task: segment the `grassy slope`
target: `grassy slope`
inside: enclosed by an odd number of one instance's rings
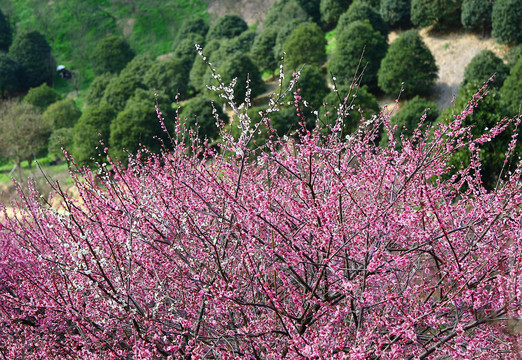
[[[89,62],[89,56],[97,41],[108,34],[114,34],[125,36],[136,53],[149,53],[156,56],[170,52],[178,28],[187,17],[207,17],[206,10],[207,6],[204,0],[61,0],[0,0],[0,7],[16,27],[16,31],[37,30],[44,34],[52,47],[54,55],[58,63],[63,64],[76,71],[81,81],[80,89],[87,87],[93,77]],[[64,92],[73,90],[67,87],[67,83],[58,81],[57,87]]]

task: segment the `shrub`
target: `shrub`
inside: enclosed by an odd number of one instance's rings
[[[314,22],[318,24],[320,23],[321,16],[320,11],[320,6],[321,0],[297,0],[297,2],[303,9],[311,19]]]
[[[380,6],[380,14],[385,22],[392,27],[399,27],[403,28],[411,25],[410,16],[411,0],[382,0]]]
[[[73,144],[74,132],[73,128],[67,128],[63,127],[55,130],[50,134],[48,141],[48,154],[62,158],[64,157],[63,149],[69,152],[72,150]]]
[[[494,2],[492,13],[492,34],[498,42],[509,44],[517,44],[522,42],[522,23],[520,20],[522,17],[522,0],[499,0]]]
[[[111,121],[115,118],[117,114],[113,108],[105,102],[102,102],[98,105],[92,106],[85,109],[78,121],[74,127],[73,147],[72,152],[76,161],[81,164],[92,164],[98,161],[103,161],[106,156],[103,148],[109,145],[110,133],[110,127]]]
[[[64,128],[68,128],[73,127],[81,115],[80,111],[77,107],[75,102],[71,99],[63,99],[65,100],[60,100],[48,106],[42,116],[45,122],[50,125],[53,130]]]
[[[376,29],[386,40],[389,32],[389,29],[385,22],[379,13],[366,1],[356,0],[349,7],[347,11],[340,16],[337,25],[338,33],[343,31],[352,23],[356,21],[368,21],[375,31]]]
[[[21,87],[20,81],[22,76],[22,69],[20,65],[6,54],[0,52],[0,97],[7,95],[16,93]]]
[[[93,71],[97,74],[102,74],[107,72],[116,74],[120,72],[135,55],[134,51],[130,47],[128,43],[123,39],[115,35],[109,35],[100,41],[95,47],[91,56]]]
[[[418,27],[426,27],[434,24],[436,29],[442,30],[451,27],[460,25],[461,17],[461,12],[460,14],[462,0],[441,0],[437,1],[427,0],[411,0],[411,20],[414,25]]]
[[[496,73],[495,79],[492,85],[497,88],[501,87],[509,72],[509,67],[503,63],[503,61],[499,58],[490,50],[483,50],[472,59],[465,68],[464,77],[461,86],[465,86],[470,83],[475,82],[482,83],[487,81],[492,76]]]
[[[177,94],[179,94],[181,100],[188,96],[189,87],[186,78],[186,74],[188,74],[190,70],[190,63],[184,62],[182,58],[177,57],[173,57],[164,61],[158,61],[150,67],[143,80],[144,85],[150,89],[153,89],[160,93],[166,94],[173,101]]]
[[[347,84],[351,82],[354,77],[357,70],[361,72],[365,66],[362,83],[367,84],[372,91],[377,88],[377,73],[388,47],[386,39],[367,22],[355,21],[342,31],[336,36],[337,46],[335,51],[328,62],[328,71],[334,76],[339,84]],[[362,79],[357,79],[359,84]],[[362,61],[360,56],[363,55]]]
[[[461,21],[462,25],[465,29],[474,30],[481,28],[484,34],[486,28],[490,28],[491,24],[492,3],[488,0],[463,0],[462,4],[461,15]]]
[[[309,17],[305,10],[299,5],[298,1],[294,0],[277,0],[271,7],[266,15],[265,19],[263,22],[263,28],[274,27],[284,27],[287,23],[291,22],[295,22],[300,23],[308,21]]]
[[[141,78],[133,76],[125,76],[120,74],[120,76],[113,77],[106,86],[103,97],[101,102],[105,102],[115,109],[116,112],[122,111],[124,109],[128,99],[132,96],[137,88],[146,88],[146,86]]]
[[[276,58],[273,50],[275,46],[278,33],[278,29],[271,27],[264,27],[260,34],[256,38],[252,46],[250,54],[252,59],[258,67],[262,70],[274,70],[278,65],[280,59]]]
[[[22,66],[23,74],[21,78],[21,84],[24,89],[28,89],[33,87],[37,87],[45,82],[51,83],[55,72],[55,62],[51,52],[51,47],[43,35],[36,31],[30,32],[22,32],[18,33],[10,47],[8,56]]]
[[[419,94],[425,93],[436,82],[438,69],[434,58],[429,49],[415,30],[411,30],[404,33],[391,44],[388,51],[382,61],[378,74],[378,83],[380,88],[388,94],[398,95],[401,88],[401,82],[404,82],[404,96],[409,97]]]
[[[27,94],[24,98],[24,101],[34,106],[41,112],[45,111],[48,106],[62,99],[62,96],[53,89],[49,87],[45,82],[41,85],[30,89]]]
[[[320,4],[321,22],[324,28],[328,30],[335,28],[337,24],[340,15],[344,13],[346,9],[350,6],[352,0],[321,0]]]
[[[244,20],[240,17],[236,15],[224,15],[217,20],[210,28],[206,36],[207,42],[213,40],[219,40],[225,38],[233,38],[239,35],[248,29],[248,26]]]
[[[98,105],[102,99],[106,88],[114,76],[109,73],[105,73],[94,78],[94,79],[90,85],[85,96],[85,103],[87,106]]]
[[[204,19],[198,18],[191,18],[193,19],[188,19],[184,21],[181,27],[178,32],[176,39],[174,43],[174,48],[176,48],[179,44],[181,42],[185,39],[193,36],[198,35],[204,40],[209,30],[209,26]],[[204,46],[204,43],[200,43],[201,46]]]
[[[296,27],[284,43],[284,49],[286,53],[285,63],[288,69],[295,70],[302,64],[321,65],[326,59],[325,46],[326,48],[326,41],[323,33],[317,24],[313,23],[303,23]]]
[[[325,136],[317,131],[298,130],[298,139],[286,141],[274,135],[257,158],[244,141],[253,128],[244,127],[238,141],[223,138],[222,154],[203,145],[192,152],[180,141],[173,150],[156,156],[139,153],[126,169],[110,162],[111,170],[102,164],[96,173],[85,170],[75,180],[79,197],[74,199],[58,188],[55,196],[61,200],[60,212],[43,203],[34,189],[23,197],[15,216],[2,218],[0,233],[1,313],[3,352],[11,358],[136,358],[143,359],[194,358],[321,358],[325,359],[476,358],[491,356],[501,360],[517,357],[518,338],[509,324],[520,318],[521,256],[520,165],[495,192],[488,193],[480,184],[477,148],[497,133],[502,125],[475,141],[469,141],[469,130],[460,126],[460,120],[430,129],[434,136],[403,143],[403,151],[373,145],[376,130],[388,119],[383,115],[346,141],[339,139],[338,132]],[[448,180],[443,177],[449,171],[446,160],[460,143],[472,149],[473,163]],[[474,99],[460,117],[464,119],[476,104]]]

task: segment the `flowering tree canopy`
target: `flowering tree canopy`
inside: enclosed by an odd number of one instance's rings
[[[428,128],[419,125],[410,138],[395,138],[387,110],[372,119],[362,118],[358,131],[341,139],[344,116],[351,108],[348,100],[338,106],[339,120],[327,129],[299,129],[289,138],[280,139],[270,128],[270,114],[277,110],[284,94],[275,95],[261,118],[271,134],[262,149],[248,146],[261,124],[251,122],[244,107],[230,103],[242,133],[235,139],[222,128],[219,150],[195,139],[185,142],[179,122],[172,136],[173,150],[156,155],[143,150],[131,157],[126,168],[108,159],[95,173],[86,168],[73,174],[80,198],[70,198],[56,183],[54,196],[61,199],[61,208],[50,207],[34,190],[23,194],[13,217],[4,213],[0,233],[0,352],[5,358],[102,359],[458,359],[511,359],[520,354],[516,324],[521,315],[521,165],[506,164],[495,191],[487,193],[480,182],[480,146],[520,119],[504,120],[479,137],[470,137],[470,128],[461,126],[465,117],[473,111],[486,88],[481,89],[459,116]],[[462,146],[471,149],[472,162],[448,179],[448,158]],[[233,99],[232,91],[221,83],[217,88],[225,98]],[[296,92],[297,117],[307,111]],[[389,147],[378,147],[378,136],[389,136]],[[508,156],[516,145],[516,135],[506,149]]]

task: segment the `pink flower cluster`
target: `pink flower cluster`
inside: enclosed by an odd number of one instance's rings
[[[416,131],[413,140],[403,139],[402,150],[374,145],[379,128],[390,125],[385,112],[346,141],[335,132],[325,136],[323,130],[299,131],[294,139],[284,141],[273,136],[262,151],[249,149],[244,139],[227,147],[235,151],[188,150],[183,142],[176,143],[173,151],[157,155],[144,152],[125,168],[110,160],[95,173],[85,168],[81,174],[73,173],[80,198],[71,198],[56,184],[54,196],[62,199],[59,210],[47,205],[35,190],[23,194],[14,216],[4,213],[0,233],[0,356],[9,359],[468,359],[512,359],[520,355],[520,333],[516,326],[522,315],[522,213],[521,165],[505,178],[495,192],[486,192],[480,182],[480,160],[449,178],[446,162],[457,148],[467,146],[476,153],[481,143],[469,138],[469,130],[455,123]],[[495,136],[496,130],[483,136]]]

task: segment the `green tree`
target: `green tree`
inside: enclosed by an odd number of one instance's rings
[[[296,0],[279,0],[274,3],[269,10],[266,15],[265,19],[263,23],[263,28],[274,27],[281,27],[285,26],[289,22],[295,22],[299,23],[308,21],[309,17],[307,13]]]
[[[389,32],[389,28],[377,10],[375,10],[367,1],[355,0],[349,7],[347,11],[340,16],[337,25],[338,33],[343,31],[352,23],[356,21],[363,21],[367,20],[373,28],[379,32],[384,38],[387,38]]]
[[[492,34],[498,42],[508,44],[517,44],[522,42],[522,0],[496,0],[493,6],[492,13]]]
[[[45,82],[52,83],[53,76],[55,71],[55,62],[51,52],[51,48],[43,35],[35,30],[31,32],[20,32],[15,38],[9,50],[9,57],[21,65],[23,72],[23,76],[20,84],[26,89],[38,86]]]
[[[116,157],[125,163],[128,157],[127,153],[134,154],[143,146],[154,152],[160,152],[162,143],[160,139],[166,139],[166,135],[162,128],[156,113],[154,102],[158,101],[160,109],[167,111],[170,106],[170,100],[164,96],[159,96],[155,100],[153,94],[139,88],[133,97],[128,101],[124,110],[118,114],[116,118],[111,122],[110,131],[111,156]]]
[[[453,25],[458,26],[461,20],[461,12],[460,14],[462,0],[439,0],[435,1],[431,0],[411,0],[411,22],[418,27],[426,27],[435,24],[438,29],[443,29]]]
[[[302,21],[298,20],[294,20],[292,21],[288,21],[282,26],[278,28],[278,32],[275,45],[273,49],[273,55],[276,61],[280,61],[283,55],[284,50],[284,46],[288,38],[291,34],[299,25],[303,23]]]
[[[492,2],[489,0],[463,0],[462,4],[461,13],[461,22],[464,28],[470,30],[482,29],[483,35],[485,34],[485,30],[491,26]]]
[[[377,89],[377,74],[382,60],[386,54],[388,46],[385,38],[367,22],[356,21],[351,23],[349,26],[337,34],[337,47],[328,64],[328,71],[335,77],[338,84],[346,84],[351,82],[360,63],[359,73],[365,67],[362,83],[367,84],[372,91]],[[361,62],[361,56],[364,50],[364,56]]]
[[[60,100],[50,105],[49,106],[42,115],[45,122],[50,125],[53,130],[64,128],[68,128],[73,127],[81,115],[81,113],[73,99],[63,99],[65,100]]]
[[[223,113],[219,104],[214,104],[211,99],[203,95],[199,95],[187,101],[183,106],[181,110],[180,117],[182,121],[186,121],[186,127],[196,132],[199,139],[204,139],[205,137],[212,140],[217,138],[220,130],[216,125],[216,114],[219,119],[225,123],[228,123],[228,117]]]
[[[185,38],[179,42],[174,50],[172,57],[178,59],[184,63],[188,74],[193,64],[195,59],[198,54],[196,49],[195,44],[199,44],[200,45],[204,44],[204,39],[201,35],[197,34],[190,34]]]
[[[297,0],[298,3],[307,14],[315,23],[319,24],[321,17],[320,10],[320,6],[321,0]]]
[[[205,60],[199,56],[197,56],[190,72],[190,79],[189,83],[196,91],[201,92],[206,88],[205,77],[206,72],[207,74],[208,67],[207,63],[209,58],[213,55],[213,53],[218,51],[222,43],[218,40],[211,40],[205,46],[202,51],[205,57]]]
[[[466,67],[463,80],[461,84],[462,87],[472,82],[482,83],[486,81],[495,73],[496,73],[495,81],[490,85],[497,88],[501,87],[509,73],[509,67],[503,63],[503,61],[499,58],[490,50],[482,50],[480,53],[473,57]]]
[[[183,40],[194,35],[199,35],[203,41],[209,30],[209,26],[205,20],[201,18],[192,18],[184,21],[176,36],[176,40],[174,43],[174,48],[176,48],[179,44]],[[204,43],[200,43],[201,46],[204,46]]]
[[[259,35],[256,38],[252,46],[250,54],[252,59],[258,67],[262,70],[273,70],[277,67],[279,59],[275,57],[273,50],[275,46],[278,32],[278,29],[273,27],[263,27],[263,29]]]
[[[251,99],[262,93],[264,89],[264,85],[258,68],[246,54],[237,52],[227,58],[221,66],[219,67],[217,72],[220,74],[225,85],[227,85],[234,79],[236,79],[236,84],[234,88],[234,96],[236,103],[240,104],[244,101],[246,94],[246,88],[247,78],[250,80]]]
[[[327,30],[333,29],[337,24],[340,15],[343,14],[350,5],[353,0],[321,0],[320,5],[320,10],[322,27]]]
[[[416,30],[410,30],[404,33],[391,44],[387,53],[382,61],[378,74],[378,82],[379,86],[385,93],[397,96],[401,87],[401,83],[404,82],[404,89],[403,96],[408,97],[424,93],[436,82],[438,69],[434,58],[429,49],[422,40],[422,39]]]
[[[96,77],[90,85],[87,91],[85,98],[85,104],[88,106],[98,105],[102,99],[104,95],[105,90],[110,82],[115,76],[110,73],[106,73]]]
[[[74,127],[73,148],[73,154],[76,162],[83,164],[90,164],[104,159],[103,150],[104,146],[109,146],[110,132],[110,125],[112,121],[116,117],[116,113],[112,107],[104,102],[102,102],[98,105],[92,106],[85,109],[78,121]],[[104,142],[103,146],[100,144],[100,140]]]
[[[317,24],[313,23],[303,23],[296,27],[285,41],[284,48],[286,53],[286,57],[285,61],[288,69],[297,69],[301,64],[320,65],[326,60],[325,46],[326,48],[326,41],[323,33]]]
[[[403,28],[411,26],[410,16],[411,0],[381,0],[380,9],[380,14],[385,22],[392,27],[398,27]]]
[[[28,103],[12,100],[1,103],[0,108],[0,146],[0,157],[14,160],[20,171],[20,165],[23,160],[27,160],[31,167],[32,159],[40,153],[42,149],[46,149],[47,145],[47,141],[50,133],[50,127],[42,119],[41,115],[35,107]]]
[[[34,106],[42,112],[50,105],[62,99],[62,96],[52,88],[50,88],[45,82],[41,85],[30,89],[27,94],[24,98],[24,101]]]
[[[374,95],[370,93],[367,86],[358,87],[351,89],[349,85],[341,85],[337,87],[337,92],[331,91],[323,100],[324,105],[321,109],[320,114],[320,123],[321,127],[325,128],[334,126],[338,117],[344,115],[339,113],[341,103],[345,108],[349,107],[343,118],[344,120],[342,134],[343,139],[347,135],[353,133],[360,125],[362,119],[370,119],[375,114],[379,113],[380,109],[377,100]]]
[[[17,62],[10,58],[7,54],[0,52],[0,97],[5,97],[6,95],[10,95],[14,94],[19,90],[21,86],[20,81],[22,74],[22,68]]]
[[[187,97],[189,88],[186,78],[186,74],[189,73],[190,68],[188,68],[187,63],[182,60],[184,59],[173,57],[164,61],[157,61],[149,70],[145,75],[143,82],[147,88],[154,89],[160,93],[166,94],[170,99],[174,99],[178,93],[182,100]]]
[[[505,108],[513,115],[517,115],[522,113],[522,57],[520,57],[517,62],[510,70],[509,76],[505,80],[500,92],[502,95],[502,103]]]
[[[130,78],[130,77],[134,78],[134,81],[138,83],[142,82],[143,78],[148,71],[151,66],[156,62],[155,58],[148,54],[141,54],[136,56],[129,62],[127,64],[120,72],[119,76],[124,77]]]
[[[115,35],[110,35],[99,41],[91,56],[93,71],[97,74],[102,74],[107,72],[112,73],[119,73],[135,55],[134,51],[130,47],[128,43],[123,39]]]
[[[12,31],[11,26],[9,20],[0,9],[0,51],[7,52],[11,44],[12,40]]]
[[[236,15],[224,15],[217,20],[210,28],[207,34],[207,41],[217,39],[217,40],[225,38],[232,38],[237,36],[248,29],[248,26],[244,20],[240,17]]]
[[[416,95],[415,97],[405,102],[396,115],[393,116],[390,120],[390,124],[392,127],[397,126],[394,136],[397,140],[401,134],[410,139],[414,131],[417,128],[421,118],[426,112],[426,117],[423,124],[431,124],[435,122],[439,115],[437,104],[427,100]],[[388,143],[388,136],[383,136],[380,143],[385,147]]]
[[[124,76],[120,75],[111,79],[106,88],[103,95],[102,102],[107,102],[111,106],[118,112],[124,109],[127,101],[134,93],[137,88],[146,88],[146,85],[144,85],[142,79],[136,77],[132,77]]]

